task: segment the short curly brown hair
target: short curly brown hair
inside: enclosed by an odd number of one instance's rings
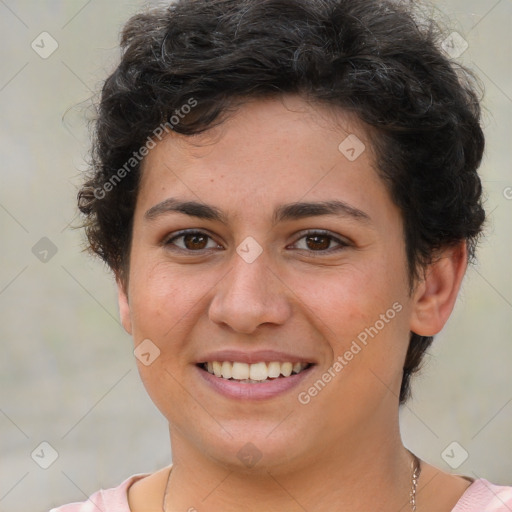
[[[138,189],[141,161],[163,127],[185,135],[203,132],[218,123],[242,100],[290,93],[355,114],[377,134],[373,141],[379,172],[402,215],[411,287],[439,249],[466,241],[471,260],[486,217],[481,202],[482,186],[477,172],[484,149],[484,138],[480,125],[480,106],[473,74],[452,62],[440,48],[442,33],[434,21],[422,19],[411,3],[381,0],[179,0],[166,8],[155,8],[131,18],[125,26],[121,37],[122,56],[120,64],[104,83],[95,124],[91,175],[78,193],[79,207],[84,216],[89,248],[100,256],[121,280],[127,281],[133,216]],[[410,375],[418,370],[422,357],[434,338],[411,334],[400,393],[401,404],[410,394]]]

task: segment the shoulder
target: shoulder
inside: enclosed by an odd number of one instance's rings
[[[102,489],[94,493],[85,501],[72,503],[55,508],[49,512],[96,512],[99,510],[111,512],[130,512],[128,500],[128,489],[136,482],[150,475],[148,474],[137,474],[128,478],[117,487],[106,489]]]
[[[162,508],[163,499],[172,467],[172,464],[150,475],[146,478],[141,479],[137,481],[129,488],[128,495],[128,499],[131,512],[153,512],[151,511],[161,512]]]
[[[510,512],[512,509],[512,487],[508,486],[495,485],[484,479],[477,479],[469,486],[456,505],[451,512]]]

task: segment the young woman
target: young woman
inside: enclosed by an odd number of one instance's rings
[[[477,98],[464,71],[457,70],[439,48],[439,32],[403,2],[364,0],[183,0],[133,17],[122,31],[122,62],[104,84],[97,123],[92,174],[78,195],[91,249],[101,256],[116,274],[122,325],[133,336],[140,375],[150,396],[169,423],[173,464],[155,473],[135,475],[116,488],[100,491],[87,501],[54,509],[59,512],[292,511],[325,512],[340,511],[495,512],[512,510],[512,488],[446,473],[420,460],[401,443],[398,409],[408,398],[410,381],[429,345],[448,320],[484,222],[478,169],[484,146]]]

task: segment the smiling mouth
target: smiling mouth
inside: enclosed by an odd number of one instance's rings
[[[197,365],[202,369],[213,375],[222,379],[252,384],[268,382],[277,379],[281,379],[289,377],[293,374],[298,374],[310,367],[313,363],[271,362],[261,362],[250,364],[241,362],[217,361],[205,362]]]

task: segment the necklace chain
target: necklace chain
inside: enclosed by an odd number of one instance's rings
[[[410,452],[413,457],[413,460],[411,464],[412,470],[411,482],[410,499],[411,511],[416,512],[417,508],[416,503],[416,497],[418,480],[421,472],[421,465],[420,461],[417,456]],[[172,472],[172,467],[171,467],[167,481],[166,487],[164,493],[164,497],[162,507],[163,512],[167,512],[167,497],[169,488],[171,472]]]
[[[410,493],[410,503],[412,512],[416,512],[417,509],[416,504],[416,496],[418,479],[421,472],[420,460],[411,452],[413,456],[412,469],[413,467],[412,478],[412,485]]]

